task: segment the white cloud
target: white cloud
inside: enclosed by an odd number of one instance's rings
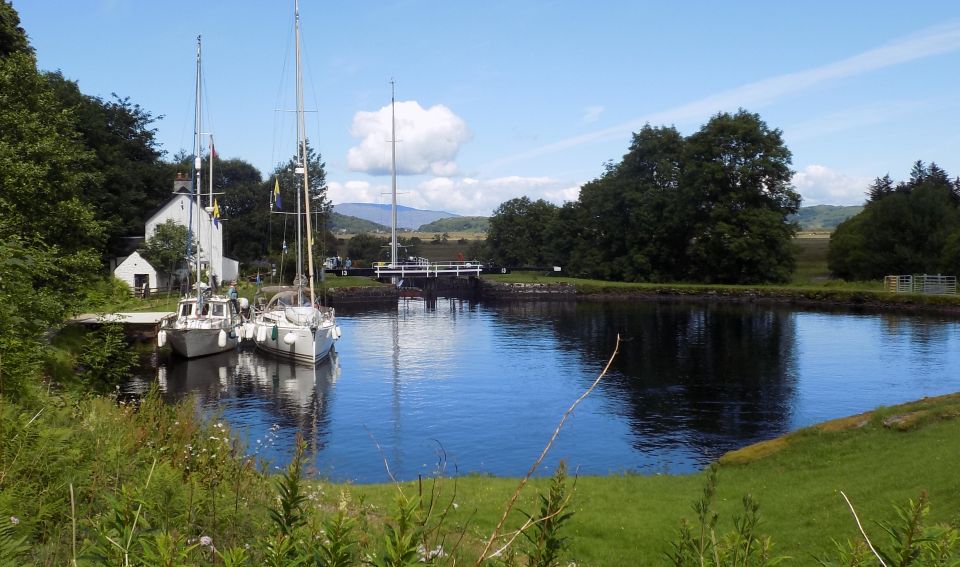
[[[592,123],[597,121],[604,110],[604,106],[589,106],[584,109],[584,113],[582,117],[582,123],[587,124]]]
[[[398,204],[426,210],[441,210],[468,216],[488,216],[503,202],[516,197],[526,196],[534,200],[543,199],[558,205],[578,198],[580,186],[566,184],[548,177],[530,177],[510,176],[490,179],[480,179],[468,177],[434,177],[410,186],[401,183],[398,187]],[[345,183],[333,182],[328,183],[328,195],[335,204],[349,202],[389,203],[391,188],[389,182],[376,185],[363,181],[349,181]]]
[[[472,134],[462,119],[445,106],[436,105],[424,110],[417,101],[396,102],[397,168],[398,174],[419,174],[428,173],[439,176],[451,176],[457,173],[456,157],[461,145],[471,139]],[[351,128],[351,136],[361,139],[359,145],[350,148],[347,155],[347,164],[350,169],[376,175],[390,174],[391,168],[391,107],[387,105],[374,112],[361,111],[355,114]]]
[[[868,177],[851,176],[821,165],[811,164],[794,174],[793,183],[797,190],[803,197],[802,205],[807,206],[820,204],[841,205],[858,205],[864,203],[866,190],[872,179]]]
[[[644,115],[618,125],[562,140],[494,161],[487,167],[495,167],[561,151],[589,143],[619,139],[641,128],[646,124],[671,124],[702,120],[720,111],[731,111],[743,106],[754,110],[774,102],[782,97],[799,93],[821,84],[920,59],[960,50],[960,23],[955,22],[924,29],[915,34],[900,38],[888,44],[819,67],[776,76],[715,94],[669,109]]]

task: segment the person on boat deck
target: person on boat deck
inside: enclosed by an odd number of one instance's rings
[[[228,296],[230,300],[234,307],[235,311],[239,312],[239,308],[238,299],[239,296],[236,287],[236,280],[231,281],[228,292]]]

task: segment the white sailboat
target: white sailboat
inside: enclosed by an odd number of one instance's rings
[[[307,364],[315,364],[327,358],[340,334],[333,307],[319,306],[314,287],[314,270],[307,148],[306,141],[302,83],[299,5],[295,2],[296,82],[296,104],[297,156],[294,177],[297,181],[297,270],[294,286],[270,287],[261,289],[254,301],[255,308],[254,335],[256,347],[267,354]],[[261,308],[259,298],[265,294],[273,294],[272,298]],[[305,247],[307,258],[307,272],[303,271],[303,251]],[[305,223],[306,235],[302,234]]]
[[[188,358],[200,357],[233,349],[241,339],[242,318],[239,312],[240,304],[227,297],[213,294],[209,288],[205,291],[200,281],[201,271],[199,247],[194,257],[196,281],[194,292],[183,297],[179,302],[176,312],[162,320],[157,337],[158,345],[162,347],[168,342],[176,353]],[[192,190],[195,202],[191,201],[191,207],[196,209],[196,223],[198,234],[202,225],[200,196],[201,180],[201,150],[200,146],[201,128],[200,96],[201,82],[201,39],[198,35],[197,42],[196,96],[195,108],[194,175]],[[212,261],[212,255],[208,254],[208,259]],[[211,171],[213,157],[211,151]],[[192,234],[188,234],[188,238],[192,239]]]

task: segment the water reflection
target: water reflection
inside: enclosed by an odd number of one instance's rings
[[[788,430],[797,377],[795,353],[796,333],[793,315],[789,312],[740,305],[636,302],[630,303],[531,303],[497,306],[505,322],[529,332],[539,332],[530,321],[549,322],[566,349],[578,350],[599,369],[612,352],[618,335],[622,338],[621,350],[600,387],[613,402],[608,406],[631,421],[633,445],[639,450],[661,450],[671,446],[692,448],[709,459],[748,442],[772,437]]]
[[[931,318],[800,311],[759,305],[631,302],[600,303],[536,302],[484,304],[440,297],[431,301],[405,300],[388,307],[337,309],[343,332],[333,359],[315,368],[292,365],[243,350],[185,362],[160,355],[144,376],[127,386],[139,391],[155,380],[171,401],[193,393],[208,412],[218,412],[247,437],[250,449],[282,466],[289,458],[295,432],[309,440],[314,471],[338,480],[379,483],[388,479],[385,462],[397,478],[408,479],[435,471],[440,448],[452,470],[522,476],[550,437],[561,415],[603,369],[619,334],[625,341],[609,375],[568,421],[544,466],[546,475],[561,457],[582,473],[691,471],[726,451],[812,423],[922,397],[960,390],[960,332],[956,321]]]

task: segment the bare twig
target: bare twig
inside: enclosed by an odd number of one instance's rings
[[[399,483],[391,472],[388,461],[384,452],[381,446],[372,433],[365,425],[364,428],[367,432],[372,441],[375,445],[384,463],[385,468],[388,475],[391,480],[391,482],[399,487]]]
[[[621,341],[619,333],[616,339],[615,348],[603,370],[587,390],[566,410],[548,442],[537,459],[522,479],[509,501],[502,516],[487,542],[474,567],[479,567],[485,559],[500,531],[505,523],[510,512],[514,506],[522,490],[544,459],[554,443],[567,419],[578,405],[594,390],[609,370],[618,352]]]
[[[885,563],[879,554],[873,546],[869,538],[865,532],[854,508],[849,499],[843,491],[839,491],[845,500],[852,514],[863,537],[871,551],[875,555],[879,562],[883,567],[887,567]]]
[[[71,564],[73,567],[77,567],[76,550],[77,530],[74,488],[71,482],[69,486],[70,491],[71,505],[72,538],[72,560]]]

